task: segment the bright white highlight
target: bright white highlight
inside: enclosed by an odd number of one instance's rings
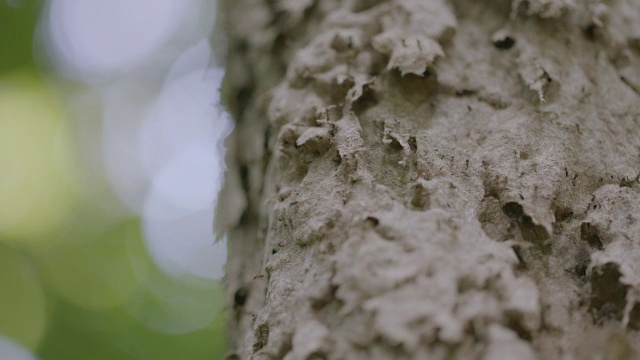
[[[224,170],[222,141],[230,132],[233,123],[220,106],[220,87],[224,73],[223,69],[211,67],[212,50],[208,41],[215,17],[215,2],[204,0],[54,0],[50,0],[40,30],[54,65],[66,77],[83,82],[101,97],[103,109],[99,140],[86,146],[94,147],[102,157],[93,155],[101,164],[104,175],[113,192],[130,213],[141,217],[145,244],[152,259],[162,271],[176,278],[193,276],[206,281],[222,278],[226,247],[225,242],[215,243],[213,229],[214,209]],[[205,11],[208,16],[198,16]]]
[[[37,358],[31,353],[20,345],[8,338],[0,336],[0,359],[23,360],[37,360]]]
[[[117,197],[133,214],[141,214],[148,188],[151,181],[144,170],[142,160],[138,154],[139,141],[142,119],[147,110],[149,105],[153,100],[148,89],[134,81],[119,81],[107,88],[103,97],[104,107],[102,133],[102,155],[107,179]]]
[[[185,21],[193,2],[180,0],[91,0],[58,0],[49,2],[48,24],[49,42],[53,46],[51,55],[62,73],[72,78],[90,83],[105,80],[141,65],[176,33]]]
[[[214,206],[217,196],[221,171],[219,164],[215,164],[216,155],[210,146],[195,144],[186,148],[167,164],[154,181],[146,203],[143,221],[145,239],[151,256],[162,269],[173,274],[189,274],[212,279],[220,279],[223,274],[223,266],[226,256],[226,244],[222,242],[215,244],[212,223],[214,215]]]
[[[231,128],[229,117],[219,109],[219,88],[223,75],[223,70],[206,68],[212,53],[208,43],[204,40],[183,55],[175,64],[167,77],[162,91],[146,117],[141,131],[139,156],[147,177],[153,180],[144,204],[143,225],[146,244],[153,259],[163,270],[176,275],[190,274],[209,279],[220,279],[223,274],[223,266],[226,255],[226,245],[222,243],[214,245],[213,221],[214,209],[224,169],[223,154],[219,153],[219,144]]]

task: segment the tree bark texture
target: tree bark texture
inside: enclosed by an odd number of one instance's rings
[[[228,172],[217,215],[217,231],[228,231],[229,253],[226,281],[234,306],[230,327],[234,359],[633,359],[638,357],[640,305],[640,0],[229,0],[224,2],[229,45],[224,93],[238,125],[228,142]]]

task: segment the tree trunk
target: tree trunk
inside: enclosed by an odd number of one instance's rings
[[[218,231],[228,230],[229,250],[227,284],[235,303],[229,331],[235,353],[229,358],[280,359],[634,359],[638,354],[640,319],[640,6],[639,0],[228,0],[224,3],[229,43],[228,70],[224,91],[238,125],[228,142],[228,173],[217,217]]]

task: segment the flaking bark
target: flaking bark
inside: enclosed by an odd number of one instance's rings
[[[242,294],[242,304],[236,303],[229,328],[234,357],[260,359],[632,359],[638,356],[640,313],[640,2],[632,0],[588,1],[554,0],[388,0],[227,0],[224,4],[229,42],[225,94],[238,125],[228,142],[228,172],[217,215],[218,233],[228,231],[229,253],[226,278],[231,300]]]

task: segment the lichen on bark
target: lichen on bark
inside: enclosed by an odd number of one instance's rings
[[[226,92],[237,126],[228,143],[228,172],[217,215],[218,233],[228,231],[229,251],[226,279],[231,299],[240,288],[249,292],[242,306],[235,306],[230,328],[233,352],[242,359],[442,359],[459,358],[580,359],[590,355],[632,360],[638,354],[633,346],[640,341],[640,48],[640,3],[632,0],[589,1],[551,0],[508,1],[436,0],[229,0],[224,3],[227,14],[229,46]]]

